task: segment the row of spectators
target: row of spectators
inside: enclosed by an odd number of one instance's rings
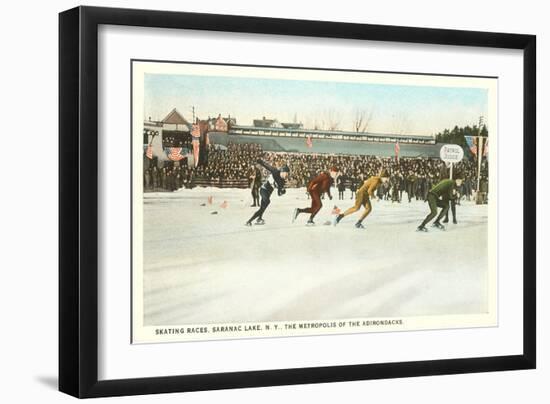
[[[159,168],[155,166],[144,171],[144,190],[173,190],[183,187],[203,186],[207,185],[222,187],[231,185],[246,186],[244,180],[251,182],[251,178],[257,177],[256,161],[260,158],[275,166],[286,164],[290,167],[290,175],[287,183],[287,187],[304,187],[316,174],[336,166],[341,173],[335,185],[338,189],[340,198],[347,189],[352,197],[359,185],[370,176],[378,174],[383,167],[390,172],[390,181],[379,188],[379,198],[401,201],[403,192],[407,193],[408,199],[425,199],[430,188],[440,180],[449,176],[449,169],[440,159],[426,158],[402,158],[398,159],[387,157],[314,154],[263,152],[259,144],[230,144],[224,149],[212,145],[208,147],[207,165],[189,168],[184,160],[180,166]],[[469,198],[477,187],[477,165],[474,161],[464,160],[453,168],[461,172],[465,178],[461,194]],[[485,159],[482,165],[482,186],[488,189],[488,165]]]

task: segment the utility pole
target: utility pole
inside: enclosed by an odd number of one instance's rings
[[[194,125],[195,121],[195,106],[193,106],[195,105],[191,106],[192,116],[193,117],[192,122]]]
[[[478,204],[481,203],[479,198],[480,194],[480,185],[481,167],[483,148],[484,138],[486,137],[481,136],[481,128],[484,121],[484,117],[480,115],[478,124],[477,143],[478,151],[477,155],[478,159],[478,173],[477,178],[476,197],[476,201]]]

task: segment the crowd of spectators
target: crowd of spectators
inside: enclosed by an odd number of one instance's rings
[[[290,168],[290,175],[287,183],[287,187],[305,187],[310,180],[319,173],[335,166],[341,172],[335,184],[340,199],[353,197],[357,188],[369,177],[377,174],[384,168],[390,172],[390,181],[379,187],[377,197],[401,203],[405,191],[408,200],[425,200],[431,187],[442,179],[449,177],[449,168],[439,158],[403,158],[368,156],[313,154],[270,152],[263,152],[259,144],[237,144],[229,143],[226,148],[212,145],[208,146],[207,165],[189,168],[184,160],[178,167],[171,166],[171,161],[164,168],[151,167],[146,170],[144,176],[144,190],[166,190],[171,191],[183,187],[190,188],[197,185],[224,186],[235,186],[244,187],[249,186],[256,169],[256,161],[260,158],[275,166],[287,164]],[[460,172],[465,181],[458,192],[469,199],[477,187],[477,165],[475,161],[465,159],[453,168],[456,172]],[[482,163],[480,187],[486,196],[488,192],[488,164],[485,158]]]
[[[183,187],[190,188],[193,180],[194,174],[192,169],[182,165],[175,166],[173,165],[164,167],[159,169],[156,165],[153,165],[144,171],[144,181],[143,185],[145,191],[173,191]]]
[[[349,197],[353,198],[356,191],[363,181],[385,169],[390,173],[390,181],[379,187],[377,191],[377,198],[401,202],[405,191],[409,201],[413,199],[425,200],[431,187],[441,180],[449,177],[450,169],[442,160],[434,158],[402,158],[369,156],[325,155],[290,153],[280,153],[266,152],[263,157],[273,165],[288,164],[290,168],[289,187],[304,187],[317,173],[336,167],[341,172],[335,184],[340,199],[344,199],[346,190],[350,190]],[[458,191],[469,200],[477,187],[477,166],[475,162],[466,159],[452,167],[454,171],[459,173],[465,180]],[[484,159],[481,170],[482,178],[480,186],[488,191],[488,163]]]
[[[208,163],[204,166],[200,166],[195,169],[195,175],[205,180],[217,181],[221,179],[230,180],[246,179],[248,177],[247,173],[254,164],[257,159],[262,157],[262,150],[260,145],[256,144],[237,144],[229,143],[227,147],[223,149],[212,145],[208,145]]]

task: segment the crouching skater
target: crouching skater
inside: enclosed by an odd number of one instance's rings
[[[257,163],[269,171],[269,176],[260,188],[260,207],[245,224],[250,227],[255,219],[256,220],[255,225],[261,225],[265,224],[263,217],[265,211],[271,202],[270,198],[274,190],[277,189],[278,196],[282,196],[286,193],[285,186],[285,180],[289,174],[289,167],[285,165],[278,169],[268,164],[262,160],[258,160]]]

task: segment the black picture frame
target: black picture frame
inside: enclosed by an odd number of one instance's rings
[[[536,147],[536,36],[527,35],[389,26],[176,12],[88,7],[78,7],[59,14],[59,289],[59,391],[81,398],[298,384],[511,370],[536,368]],[[523,165],[524,175],[523,198],[523,353],[519,355],[490,357],[272,370],[98,381],[98,81],[98,26],[102,24],[149,27],[350,39],[377,41],[518,49],[523,51]]]

